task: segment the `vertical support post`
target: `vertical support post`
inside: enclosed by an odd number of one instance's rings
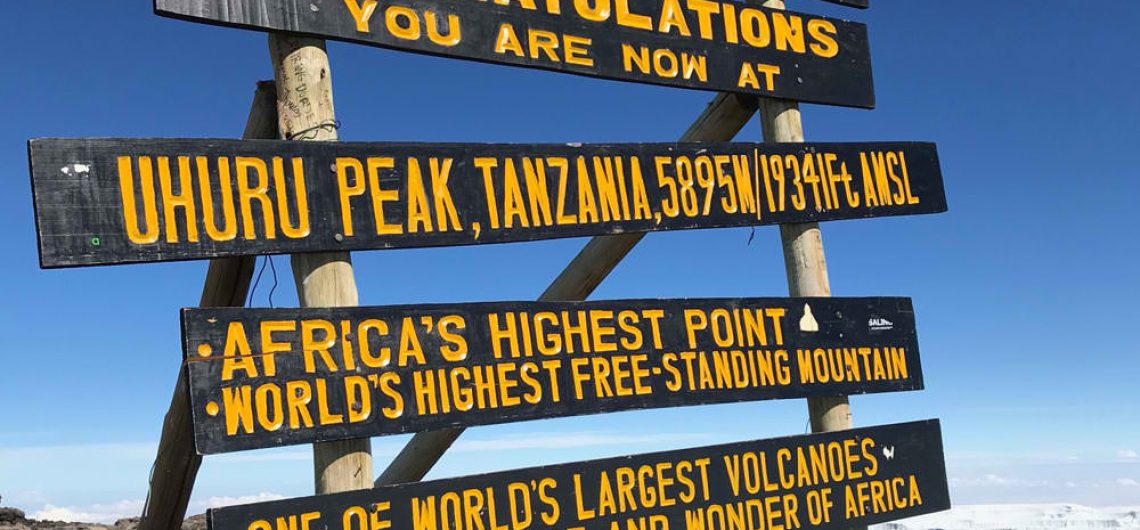
[[[283,34],[269,34],[269,48],[276,81],[280,136],[288,140],[336,141],[337,137],[329,61],[323,40]],[[329,252],[325,253],[296,254],[291,257],[292,270],[301,307],[334,307],[358,305],[358,294],[349,252]],[[373,470],[370,439],[362,439],[314,443],[313,448],[315,489],[318,494],[331,493],[371,487]]]
[[[818,223],[780,224],[780,231],[790,296],[830,296],[831,292],[819,224]],[[804,132],[798,104],[788,101],[761,97],[758,105],[765,142],[804,143]],[[851,429],[852,421],[849,403],[846,396],[808,398],[808,405],[812,432],[820,432]],[[780,9],[785,8],[783,0],[769,0],[764,3],[766,7]]]

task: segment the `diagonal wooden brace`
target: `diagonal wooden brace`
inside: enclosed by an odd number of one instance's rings
[[[593,237],[538,299],[544,301],[584,301],[645,235],[638,233]],[[421,480],[465,429],[455,428],[417,433],[400,452],[375,482],[375,486]],[[731,140],[747,123],[756,112],[756,98],[723,93],[717,95],[681,137],[680,142],[721,142]]]
[[[157,453],[150,477],[150,487],[139,526],[140,530],[167,530],[181,527],[202,457],[195,452],[186,374],[184,367],[179,373],[170,407],[165,417]],[[203,307],[243,306],[253,273],[255,256],[211,259],[199,305]],[[275,83],[269,81],[258,82],[243,138],[248,139],[273,139],[278,137]]]

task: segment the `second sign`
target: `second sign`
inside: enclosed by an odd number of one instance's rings
[[[183,327],[196,446],[202,454],[389,434],[636,409],[922,389],[922,376],[911,300],[903,298],[758,298],[750,299],[633,300],[589,302],[514,302],[345,308],[267,309],[220,308],[183,310]]]

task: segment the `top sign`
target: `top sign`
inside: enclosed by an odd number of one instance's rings
[[[550,70],[602,78],[717,91],[744,93],[810,102],[869,108],[875,106],[866,26],[837,19],[717,0],[469,0],[461,2],[438,0],[405,0],[397,3],[374,0],[155,0],[156,14],[221,25],[302,34],[421,53]]]
[[[836,4],[862,9],[866,9],[868,7],[868,0],[825,0],[825,1]]]

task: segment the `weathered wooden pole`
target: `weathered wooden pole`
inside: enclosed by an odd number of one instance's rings
[[[780,224],[781,238],[790,296],[830,296],[831,292],[820,230],[818,223]],[[759,98],[759,110],[765,142],[804,143],[804,132],[798,104],[790,101],[765,98]],[[853,426],[847,396],[808,398],[809,415],[813,432],[820,432],[849,429]],[[763,3],[765,7],[780,9],[785,7],[783,0],[769,0]]]
[[[316,140],[335,141],[337,137],[330,68],[324,40],[281,34],[269,34],[269,47],[277,88],[279,130],[282,140]],[[358,294],[349,252],[294,254],[291,261],[300,307],[358,306]],[[371,487],[373,474],[370,439],[358,439],[313,444],[315,491],[319,494],[337,492]]]
[[[156,457],[150,479],[150,487],[139,526],[139,530],[167,530],[181,527],[202,458],[195,452],[185,368],[179,373],[170,407],[165,417]],[[243,306],[247,295],[254,268],[255,256],[215,259],[210,262],[199,305],[203,307]],[[276,89],[273,82],[259,82],[243,136],[246,139],[277,139]]]
[[[644,237],[644,233],[594,236],[538,299],[542,301],[584,301],[640,240]],[[416,433],[375,482],[376,486],[421,480],[465,429],[454,428]],[[712,142],[729,141],[738,133],[755,113],[755,98],[730,94],[718,94],[682,136],[680,142]]]

